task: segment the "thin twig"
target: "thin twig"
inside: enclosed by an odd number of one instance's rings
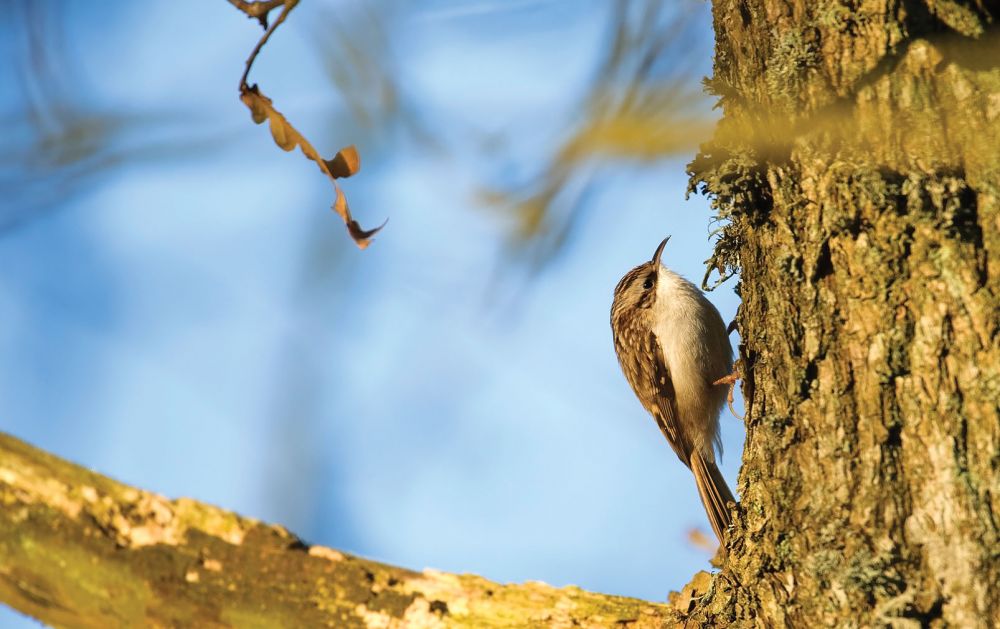
[[[244,72],[240,80],[239,88],[241,93],[247,88],[247,78],[256,57],[271,35],[284,20],[293,8],[297,5],[299,0],[272,0],[249,3],[239,0],[229,0],[229,2],[252,17],[256,17],[265,23],[267,12],[283,4],[283,9],[276,20],[267,29],[252,51],[246,62]]]

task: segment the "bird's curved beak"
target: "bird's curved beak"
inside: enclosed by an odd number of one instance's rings
[[[670,238],[668,235],[659,245],[656,250],[651,261],[654,263],[654,267],[657,268],[660,266],[660,259],[662,252]]]

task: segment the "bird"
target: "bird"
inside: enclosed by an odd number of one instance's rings
[[[651,260],[635,267],[624,275],[615,288],[610,317],[615,350],[622,371],[641,404],[652,416],[676,455],[693,473],[697,489],[712,528],[720,543],[731,521],[729,506],[735,499],[716,463],[716,451],[722,453],[718,418],[729,391],[720,382],[733,374],[733,354],[725,324],[718,310],[694,284],[661,264],[660,259],[669,237],[659,244]]]

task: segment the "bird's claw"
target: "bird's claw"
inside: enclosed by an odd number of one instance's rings
[[[738,419],[743,420],[745,417],[737,413],[734,407],[734,392],[736,384],[740,377],[739,369],[739,365],[736,365],[732,373],[713,382],[713,385],[728,385],[727,403],[730,411]]]

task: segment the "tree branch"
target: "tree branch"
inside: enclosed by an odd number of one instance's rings
[[[44,452],[10,436],[0,434],[0,601],[44,622],[61,627],[158,626],[239,627],[394,627],[509,626],[658,627],[680,620],[674,607],[627,598],[591,593],[575,587],[556,588],[537,582],[503,586],[474,575],[457,575],[428,570],[417,572],[355,557],[321,546],[310,546],[280,526],[270,525],[188,499],[173,500],[125,485]],[[689,590],[683,598],[688,606],[695,593]]]

